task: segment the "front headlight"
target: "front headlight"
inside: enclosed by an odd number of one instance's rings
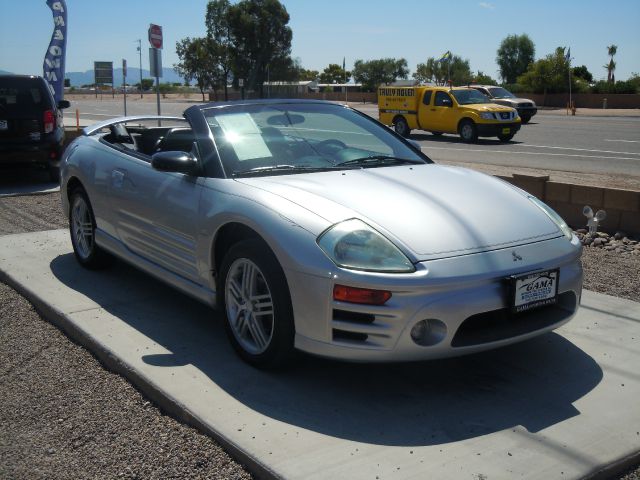
[[[558,227],[568,239],[572,239],[573,231],[560,216],[553,209],[537,198],[533,196],[527,197],[544,212]]]
[[[481,112],[480,115],[480,117],[487,120],[491,120],[495,119],[495,117],[493,113],[491,112]]]
[[[317,243],[327,256],[338,266],[349,269],[391,273],[407,273],[414,272],[415,268],[408,258],[392,243],[381,234],[361,220],[355,219],[350,219],[334,225],[321,234],[317,239]]]

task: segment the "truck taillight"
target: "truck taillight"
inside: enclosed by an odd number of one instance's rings
[[[45,110],[44,113],[43,119],[44,123],[44,133],[50,133],[54,131],[56,121],[54,111],[52,110]]]

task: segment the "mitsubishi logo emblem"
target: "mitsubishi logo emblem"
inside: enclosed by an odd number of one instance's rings
[[[512,253],[513,261],[522,261],[522,257],[516,253],[515,249]]]

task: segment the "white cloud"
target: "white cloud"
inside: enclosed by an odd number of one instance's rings
[[[480,2],[478,5],[483,8],[491,10],[495,9],[495,5],[492,4],[487,2]]]

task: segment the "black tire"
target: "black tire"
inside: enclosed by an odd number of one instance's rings
[[[56,182],[58,185],[60,182],[60,169],[58,166],[48,165],[48,171],[49,177],[51,182]]]
[[[258,368],[271,369],[285,366],[293,356],[295,330],[289,290],[284,273],[276,257],[265,243],[257,239],[243,240],[232,246],[224,257],[220,271],[220,280],[218,284],[218,302],[222,307],[225,317],[225,330],[232,345],[240,357],[248,363]],[[254,280],[249,280],[245,268],[256,268]],[[238,278],[242,284],[237,283]]]
[[[394,128],[395,132],[405,138],[409,138],[411,130],[405,118],[400,116],[395,119],[394,124]]]
[[[500,141],[501,142],[505,143],[510,141],[514,136],[514,134],[502,135],[502,134],[497,136]]]
[[[83,267],[93,270],[104,268],[113,263],[114,259],[111,255],[99,247],[95,242],[95,235],[96,223],[92,208],[88,197],[83,188],[75,188],[70,195],[69,218],[69,225],[71,240],[75,256],[77,260]]]
[[[521,115],[520,118],[521,118],[521,122],[522,124],[526,124],[531,120],[531,116],[527,115]]]
[[[472,143],[476,142],[478,138],[477,129],[475,123],[470,120],[466,119],[461,121],[459,125],[458,131],[461,138],[465,143]]]

